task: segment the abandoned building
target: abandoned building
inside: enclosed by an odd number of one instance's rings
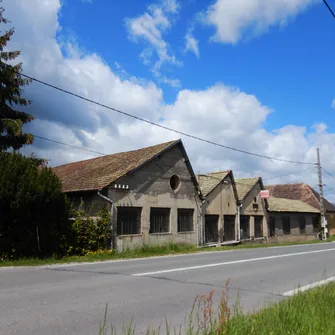
[[[295,200],[271,197],[269,199],[269,242],[282,242],[286,241],[291,242],[316,239],[318,232],[318,224],[320,216],[320,211],[306,203],[300,200]]]
[[[268,236],[267,213],[268,202],[267,199],[262,199],[260,194],[261,190],[265,190],[261,177],[256,178],[249,178],[237,179],[235,180],[238,198],[238,212],[240,232],[239,236],[239,240],[243,241],[266,238]]]
[[[199,244],[200,200],[201,195],[195,175],[181,140],[177,140],[137,150],[114,154],[55,167],[53,170],[60,179],[62,183],[63,190],[77,206],[82,199],[93,217],[101,207],[107,204],[112,212],[113,246],[121,250],[147,245],[174,242]]]
[[[270,192],[270,198],[282,198],[290,200],[299,200],[308,205],[312,207],[320,214],[320,199],[319,195],[312,187],[307,184],[299,183],[301,184],[285,184],[271,185],[267,187]],[[328,201],[328,200],[324,198],[325,213],[328,225],[328,232],[331,236],[335,234],[335,206]]]
[[[224,171],[220,172],[217,172],[205,174],[198,174],[197,178],[201,193],[204,198],[202,202],[203,224],[204,222],[203,237],[204,244],[222,244],[237,241],[236,217],[237,213],[236,203],[237,195],[234,179],[232,171]]]

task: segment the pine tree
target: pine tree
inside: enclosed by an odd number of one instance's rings
[[[1,29],[0,32],[0,152],[10,149],[17,150],[23,146],[28,144],[32,144],[34,139],[32,135],[22,132],[22,126],[27,123],[31,122],[34,118],[32,115],[16,110],[15,107],[20,106],[26,106],[30,104],[30,101],[25,99],[21,96],[23,92],[22,87],[29,84],[30,80],[24,78],[19,74],[22,70],[22,62],[15,65],[9,65],[5,62],[11,62],[17,58],[20,54],[20,51],[3,51],[14,33],[14,28],[6,31],[1,35]],[[0,24],[2,25],[8,23],[9,21],[3,17],[4,8],[0,7]]]

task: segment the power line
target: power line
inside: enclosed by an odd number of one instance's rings
[[[297,171],[291,173],[280,175],[276,177],[265,178],[261,178],[264,180],[268,180],[275,179],[288,176],[293,175],[295,175],[299,173],[305,172],[311,170],[311,168],[308,168],[308,169]]]
[[[327,2],[326,0],[323,0],[324,3],[334,18],[335,18],[335,14],[328,3]]]
[[[120,110],[103,104],[88,98],[82,96],[59,87],[48,83],[30,76],[18,72],[18,74],[33,81],[37,82],[41,84],[62,92],[73,96],[88,102],[95,104],[99,106],[113,111],[126,116],[137,120],[172,132],[200,141],[220,147],[233,151],[261,158],[273,160],[283,162],[295,164],[311,165],[315,165],[315,163],[289,160],[274,157],[258,154],[235,148],[225,145],[208,140],[168,127],[142,118]]]
[[[335,176],[328,172],[323,168],[321,168],[326,174],[335,179]]]
[[[89,149],[72,145],[67,143],[51,139],[40,136],[33,134],[34,138],[36,138],[51,142],[58,144],[59,144],[73,148],[89,152],[97,154],[102,156],[106,155],[106,154]]]

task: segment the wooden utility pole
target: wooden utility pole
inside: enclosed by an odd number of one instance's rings
[[[326,240],[327,238],[327,222],[325,217],[325,213],[323,197],[323,192],[322,173],[320,158],[320,155],[319,148],[317,148],[317,164],[318,172],[319,190],[319,194],[320,210],[321,218],[322,236],[322,240]]]

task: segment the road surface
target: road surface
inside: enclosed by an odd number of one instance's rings
[[[232,301],[236,298],[238,291],[244,311],[249,311],[262,307],[267,300],[278,301],[284,298],[284,294],[300,285],[307,285],[326,278],[335,276],[335,243],[311,245],[215,252],[134,260],[117,261],[89,264],[59,265],[40,267],[0,268],[0,334],[12,335],[47,334],[98,334],[99,325],[102,321],[106,305],[108,304],[108,322],[113,324],[118,328],[132,320],[136,327],[136,334],[142,334],[148,325],[156,326],[165,322],[165,316],[175,325],[183,323],[186,314],[189,313],[196,296],[215,290],[219,295],[227,279],[231,279],[229,287]]]

